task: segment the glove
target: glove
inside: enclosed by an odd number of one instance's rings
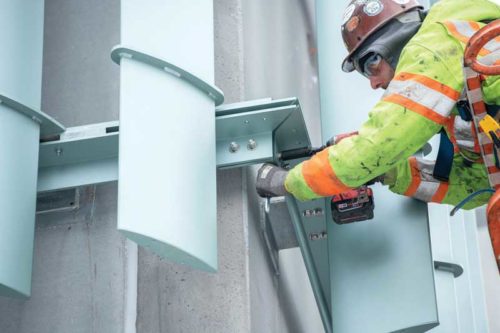
[[[288,171],[277,166],[270,164],[263,164],[258,171],[256,185],[256,189],[259,196],[264,197],[269,197],[284,196],[287,192],[285,188],[284,183],[288,173]]]

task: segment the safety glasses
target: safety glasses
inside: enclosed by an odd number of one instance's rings
[[[382,59],[383,59],[381,55],[377,53],[372,53],[367,56],[362,58],[362,59],[353,62],[354,64],[355,69],[364,76],[368,78],[376,74],[380,66]]]

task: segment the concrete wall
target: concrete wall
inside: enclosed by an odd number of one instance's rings
[[[252,169],[218,170],[218,205],[219,273],[209,274],[167,262],[128,241],[116,231],[117,183],[80,188],[79,202],[70,211],[37,215],[32,297],[26,301],[0,297],[0,333],[114,332],[289,332],[320,331],[303,319],[315,306],[308,289],[301,286],[308,284],[304,271],[287,273],[287,263],[281,269],[287,278],[288,287],[283,288],[281,279],[275,277],[260,235],[258,201],[255,196]],[[119,67],[110,61],[109,52],[119,41],[119,0],[45,0],[45,15],[42,109],[67,126],[73,126],[119,119]],[[254,92],[264,78],[252,77],[249,89],[246,78],[257,66],[244,64],[253,60],[251,49],[259,48],[263,69],[270,69],[284,57],[293,60],[274,74],[280,76],[288,73],[288,65],[299,65],[308,55],[303,34],[298,45],[282,44],[276,57],[265,56],[271,49],[260,48],[261,43],[247,34],[252,25],[259,25],[261,21],[255,12],[246,14],[242,0],[215,0],[215,33],[216,85],[222,89],[228,103],[265,96],[280,97],[299,96],[313,109],[307,101],[317,97],[306,93],[315,89],[314,82],[309,76],[313,71],[311,66],[275,82],[274,90],[294,79],[299,86],[292,89]],[[296,16],[300,15],[300,2],[274,1],[273,12],[278,15],[282,9]],[[280,20],[300,34],[307,21],[301,19],[299,24],[283,13]],[[301,256],[296,251],[288,267],[300,265]],[[274,17],[269,15],[264,17],[266,26],[274,26]],[[298,289],[300,297],[298,304],[290,301]],[[260,2],[258,11],[266,13],[266,2]],[[309,113],[305,116],[317,123],[316,114]],[[297,289],[289,287],[295,273]],[[289,47],[295,48],[293,58],[289,58]],[[303,295],[309,295],[309,302],[302,302]],[[245,14],[248,23],[244,32]],[[288,35],[288,41],[293,41],[293,35]]]
[[[255,99],[269,97],[275,99],[295,96],[299,98],[306,123],[313,146],[321,146],[321,137],[315,38],[314,1],[310,0],[254,0],[243,2],[245,86],[245,99]],[[322,332],[323,328],[299,248],[280,251],[279,256],[280,277],[276,279],[280,304],[278,323],[282,323],[276,332]],[[255,318],[270,316],[266,308],[258,306],[268,294],[269,278],[268,273],[257,270],[261,257],[251,256],[250,261],[251,272],[255,272],[250,281],[252,310]],[[247,171],[247,183],[250,212],[251,216],[257,216],[256,207],[258,207],[255,191],[256,167],[249,167]],[[258,232],[255,224],[249,224],[251,249],[263,247],[258,244]],[[261,328],[257,322],[252,327]],[[263,328],[254,332],[264,332]]]

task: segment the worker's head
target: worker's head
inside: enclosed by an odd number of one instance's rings
[[[420,11],[424,8],[415,0],[351,0],[344,13],[342,27],[342,36],[346,47],[349,53],[342,65],[343,72],[351,72],[356,70],[369,79],[373,89],[386,88],[393,77],[402,49],[420,28],[422,17]]]

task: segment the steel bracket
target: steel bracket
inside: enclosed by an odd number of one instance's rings
[[[206,94],[214,100],[216,107],[224,102],[224,96],[221,90],[198,77],[179,67],[167,61],[129,47],[119,45],[112,48],[111,57],[115,63],[120,64],[121,58],[133,59],[157,68],[169,74],[186,81]]]

